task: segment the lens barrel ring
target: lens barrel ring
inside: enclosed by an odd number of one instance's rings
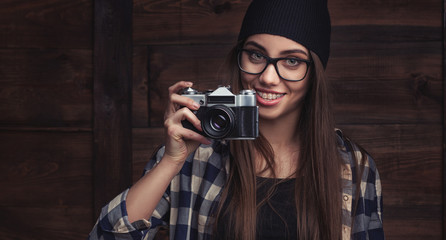
[[[219,139],[224,138],[230,135],[235,128],[236,127],[235,114],[232,109],[224,105],[215,105],[210,107],[207,110],[201,123],[204,133],[208,136],[212,138]]]

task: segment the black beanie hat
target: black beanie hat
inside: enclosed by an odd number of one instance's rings
[[[264,33],[282,36],[295,41],[301,44],[318,55],[325,68],[327,64],[330,50],[330,39],[331,27],[330,18],[327,5],[327,0],[253,0],[246,13],[242,24],[238,39],[239,41],[247,38],[252,35]]]

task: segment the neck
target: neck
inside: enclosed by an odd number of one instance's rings
[[[297,111],[295,114],[291,114],[284,116],[279,119],[260,119],[259,124],[259,129],[262,134],[268,141],[273,147],[273,148],[281,146],[286,146],[293,145],[295,146],[299,139],[299,132],[297,127],[299,120],[299,115]]]
[[[275,166],[274,168],[275,176],[279,178],[286,178],[292,176],[295,172],[297,167],[300,148],[300,143],[299,132],[297,128],[299,117],[298,115],[281,117],[280,119],[261,119],[259,123],[259,127],[262,134],[269,142],[274,152],[274,158]],[[259,158],[257,165],[257,171],[264,169],[266,163],[264,158]],[[267,171],[262,173],[260,176],[268,177],[271,176],[271,172]]]

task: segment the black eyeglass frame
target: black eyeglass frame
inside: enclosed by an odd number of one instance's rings
[[[270,64],[274,64],[273,65],[279,77],[287,81],[294,82],[298,82],[304,80],[307,75],[310,67],[313,62],[312,60],[302,59],[294,57],[292,58],[272,58],[256,51],[245,49],[244,50],[243,48],[238,50],[237,59],[239,69],[245,73],[253,75],[259,75],[263,73]],[[305,74],[301,79],[297,80],[292,80],[285,78],[281,76],[277,66],[277,62],[281,60],[286,60],[288,59],[292,59],[301,62],[305,63],[307,66]],[[260,55],[266,59],[266,64],[264,68],[261,72],[257,73],[255,73],[249,72],[243,69],[241,65],[241,55],[243,51],[250,53],[254,53]]]

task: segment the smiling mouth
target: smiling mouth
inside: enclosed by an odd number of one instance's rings
[[[257,93],[261,98],[269,101],[278,99],[279,98],[285,95],[285,94],[270,93],[266,93],[257,91]]]

